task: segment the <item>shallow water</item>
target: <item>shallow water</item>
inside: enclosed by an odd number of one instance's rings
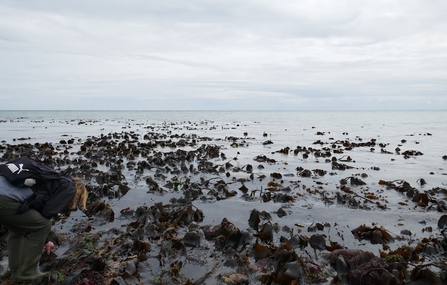
[[[292,203],[264,203],[258,195],[249,201],[243,199],[241,192],[235,197],[218,201],[194,201],[194,205],[205,213],[203,224],[217,225],[225,217],[243,231],[248,228],[249,212],[254,209],[271,213],[274,222],[281,226],[288,226],[309,235],[307,228],[318,222],[329,225],[322,231],[329,239],[349,248],[360,248],[377,253],[382,246],[354,239],[350,231],[363,224],[381,226],[398,238],[392,248],[408,243],[412,239],[428,237],[434,233],[420,231],[424,227],[431,226],[435,229],[441,213],[416,206],[402,194],[378,184],[380,180],[391,181],[402,179],[422,191],[438,187],[445,188],[447,183],[447,162],[442,157],[447,154],[445,147],[447,123],[447,111],[427,111],[309,112],[245,112],[135,111],[0,111],[0,144],[57,142],[73,138],[80,143],[89,137],[114,132],[131,132],[139,135],[140,141],[148,131],[173,134],[196,134],[200,137],[209,137],[213,140],[198,142],[222,146],[221,152],[226,154],[226,159],[213,159],[214,164],[223,164],[230,160],[234,167],[253,164],[255,176],[266,175],[264,180],[255,179],[244,184],[251,190],[262,191],[273,172],[282,173],[285,187],[289,186],[297,199]],[[351,187],[358,194],[367,191],[382,197],[378,200],[387,206],[386,210],[378,209],[374,204],[365,202],[372,210],[353,209],[336,203],[327,205],[318,194],[311,195],[307,190],[318,190],[333,198],[339,190],[341,179],[362,174],[368,175],[362,179],[367,185]],[[338,160],[349,156],[354,160],[345,163],[355,168],[344,170],[332,170],[331,163],[320,157],[277,153],[287,146],[292,150],[300,146],[317,149],[325,147],[331,148],[334,143],[341,141],[360,143],[376,139],[383,147],[376,145],[372,151],[370,147],[360,147],[334,155]],[[168,203],[172,197],[177,197],[181,194],[168,190],[164,195],[148,193],[144,181],[136,180],[129,176],[127,180],[131,189],[124,197],[108,201],[116,213],[127,207],[135,208],[144,204],[151,206],[154,202]],[[311,170],[322,169],[334,175],[303,177],[297,175],[297,167]],[[395,152],[396,147],[404,150],[419,150],[423,155],[406,158]],[[96,227],[95,230],[103,230],[120,225],[126,219],[118,217],[115,222]],[[257,155],[264,155],[277,161],[273,164],[259,163],[253,160]],[[87,218],[75,213],[67,223],[67,227],[75,222]],[[274,214],[281,206],[289,214],[281,218]],[[246,172],[232,173],[233,179],[246,178]],[[400,235],[403,229],[411,231],[412,237]],[[417,181],[422,178],[428,183],[421,187]],[[232,190],[238,191],[241,183],[235,183]],[[159,148],[163,152],[175,151],[169,148]],[[196,268],[192,262],[184,270]],[[237,138],[235,147],[229,137]],[[193,182],[201,177],[189,177]],[[257,169],[258,164],[264,165],[264,169]],[[198,272],[192,279],[203,275]],[[273,144],[264,144],[269,139]],[[145,175],[154,175],[149,170]],[[73,153],[79,145],[75,143]],[[323,144],[313,144],[319,140]]]
[[[340,140],[348,140],[352,142],[368,141],[374,139],[387,145],[384,149],[393,153],[398,146],[403,150],[416,150],[423,152],[422,156],[406,159],[398,155],[381,155],[378,145],[373,153],[367,148],[358,148],[348,153],[356,162],[356,166],[365,168],[376,166],[381,169],[380,176],[384,179],[390,177],[408,180],[410,183],[422,177],[433,187],[441,185],[447,180],[444,171],[447,164],[441,157],[447,154],[445,147],[447,122],[447,111],[394,111],[304,112],[235,111],[229,112],[187,111],[15,111],[0,111],[0,140],[11,143],[13,139],[32,138],[23,142],[57,142],[62,139],[73,138],[84,139],[88,136],[95,136],[112,132],[131,131],[144,135],[149,125],[162,132],[169,127],[172,134],[188,134],[193,133],[221,140],[231,136],[244,139],[243,133],[247,133],[246,142],[249,147],[234,149],[229,148],[227,157],[240,152],[238,158],[251,160],[254,156],[279,150],[287,146],[293,149],[297,146],[316,147],[313,143],[318,140],[328,143]],[[321,159],[310,159],[304,160],[299,157],[283,156],[276,154],[272,158],[295,165],[302,164],[312,166],[321,163]],[[274,144],[263,146],[265,140],[271,140]],[[316,135],[318,131],[325,135]],[[229,145],[222,141],[221,145]]]
[[[423,178],[427,183],[422,189],[444,187],[447,183],[447,161],[441,158],[447,154],[445,147],[447,123],[447,111],[352,111],[344,112],[302,111],[298,112],[284,111],[155,111],[0,111],[0,139],[3,144],[12,143],[57,142],[71,138],[84,140],[89,136],[97,136],[114,132],[133,132],[139,134],[141,139],[145,133],[152,129],[161,133],[169,131],[173,134],[197,134],[215,139],[211,142],[222,146],[228,160],[237,157],[231,164],[241,167],[249,163],[254,165],[257,173],[268,175],[272,172],[297,174],[295,170],[298,166],[308,169],[322,169],[331,172],[331,164],[326,162],[324,158],[310,156],[306,160],[300,155],[273,153],[288,146],[292,150],[299,146],[316,148],[331,147],[331,143],[338,141],[365,142],[374,139],[386,145],[383,149],[393,154],[383,154],[377,145],[372,153],[369,147],[355,148],[342,154],[334,154],[338,159],[350,156],[355,162],[347,163],[355,168],[342,171],[338,171],[336,175],[318,178],[328,184],[328,189],[334,188],[340,179],[365,172],[369,177],[363,179],[371,189],[378,188],[379,179],[389,181],[400,179],[407,181],[413,186],[417,186],[417,180]],[[257,163],[252,159],[259,155],[264,155],[277,161],[274,165],[269,165],[263,170],[256,170]],[[419,150],[424,155],[411,157],[407,159],[395,153],[396,146],[401,148],[401,152],[408,150]],[[232,141],[224,140],[229,137],[239,138],[245,143],[236,148],[230,146]],[[311,184],[313,179],[296,177],[292,179]],[[402,194],[389,192],[388,199],[400,198]],[[271,140],[273,144],[263,145],[266,140]],[[378,167],[380,171],[372,171],[371,167]],[[323,141],[323,145],[313,143],[319,140]],[[19,138],[30,138],[20,142]],[[253,185],[254,190],[259,185]]]

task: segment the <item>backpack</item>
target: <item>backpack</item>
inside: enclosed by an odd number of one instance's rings
[[[26,186],[32,186],[25,184],[25,180],[30,179],[34,179],[36,185],[40,185],[49,180],[56,180],[61,178],[61,174],[53,169],[41,163],[32,160],[26,157],[21,157],[10,161],[4,164],[0,164],[0,172],[8,181],[14,185],[19,187]]]
[[[51,168],[41,163],[32,160],[26,157],[21,157],[0,165],[0,174],[4,176],[10,183],[20,187],[26,186],[31,188],[34,193],[25,200],[20,206],[17,213],[21,214],[31,209],[35,209],[43,216],[49,219],[56,216],[71,200],[76,193],[76,189],[72,179],[63,175]],[[26,182],[33,180],[33,186]]]

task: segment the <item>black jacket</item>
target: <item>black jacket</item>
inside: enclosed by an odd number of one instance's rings
[[[34,209],[40,212],[42,216],[50,219],[57,216],[68,204],[73,198],[76,192],[76,189],[73,180],[69,177],[61,176],[61,178],[57,180],[49,180],[42,184],[31,187],[34,193],[22,203],[18,211],[19,214],[27,211],[30,209]]]
[[[65,176],[43,164],[31,160],[25,157],[21,157],[5,164],[0,165],[0,172],[8,181],[17,186],[23,186],[26,179],[31,178],[36,180],[36,185],[31,187],[34,193],[23,202],[19,208],[18,213],[24,213],[30,209],[34,209],[38,211],[45,217],[50,219],[54,217],[63,210],[74,197],[76,190],[73,180],[69,177]]]

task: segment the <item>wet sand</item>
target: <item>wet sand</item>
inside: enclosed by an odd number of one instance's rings
[[[22,154],[40,161],[64,173],[83,179],[90,192],[87,213],[77,212],[56,221],[53,230],[59,248],[50,256],[43,255],[41,267],[49,273],[39,280],[40,284],[344,284],[367,284],[365,280],[381,280],[382,284],[400,284],[418,281],[422,284],[445,284],[446,267],[444,261],[447,241],[444,235],[447,190],[442,185],[424,184],[417,177],[407,181],[381,169],[366,157],[385,157],[389,161],[391,148],[381,147],[381,140],[335,140],[314,130],[316,140],[303,146],[276,144],[274,136],[260,134],[252,135],[241,132],[240,136],[210,137],[199,131],[192,130],[182,135],[175,134],[176,125],[167,124],[160,128],[139,125],[140,133],[129,130],[74,139],[61,133],[62,140],[48,142],[24,138],[1,143],[2,163]],[[393,159],[410,161],[423,156],[415,145],[407,153],[392,151]],[[7,281],[6,252],[3,248],[3,279]],[[442,178],[442,169],[434,168],[433,173]],[[353,255],[363,257],[357,260],[351,257],[353,250],[361,250]],[[2,245],[6,241],[3,230]]]

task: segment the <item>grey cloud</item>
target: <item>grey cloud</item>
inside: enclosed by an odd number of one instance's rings
[[[235,100],[241,103],[237,108],[245,109],[279,108],[365,108],[361,98],[371,100],[370,108],[381,108],[372,98],[389,98],[393,106],[409,108],[447,108],[443,95],[447,90],[443,79],[447,77],[447,34],[447,20],[443,15],[447,5],[444,1],[323,1],[199,1],[29,1],[0,1],[0,96],[16,97],[35,105],[44,100],[50,101],[73,96],[80,98],[84,103],[67,102],[66,108],[79,108],[99,105],[110,108],[184,108],[236,107]],[[38,108],[64,108],[63,102],[52,105],[43,104]],[[18,108],[15,103],[8,101],[0,109]],[[421,103],[421,96],[425,96],[430,104]]]

